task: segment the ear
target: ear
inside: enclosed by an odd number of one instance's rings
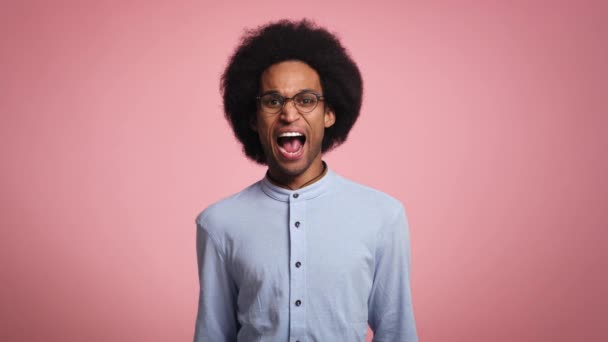
[[[331,108],[327,107],[326,108],[324,115],[324,127],[327,128],[328,128],[334,125],[336,119],[334,111]]]

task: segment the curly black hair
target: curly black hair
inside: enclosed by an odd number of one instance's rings
[[[221,89],[225,115],[231,126],[237,139],[243,144],[243,150],[247,157],[260,164],[266,164],[266,159],[258,135],[250,126],[255,123],[257,107],[256,98],[259,94],[261,74],[270,66],[288,60],[298,60],[307,64],[318,73],[326,103],[334,112],[336,117],[335,125],[325,129],[322,145],[322,152],[328,151],[344,142],[359,115],[362,99],[363,85],[359,69],[335,35],[305,19],[300,21],[283,20],[261,26],[255,29],[247,30],[231,58],[221,78]]]

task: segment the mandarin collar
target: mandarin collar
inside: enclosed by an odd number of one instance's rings
[[[265,194],[274,199],[285,202],[289,202],[291,200],[306,200],[314,198],[328,191],[330,185],[336,176],[334,172],[327,165],[327,172],[323,177],[311,184],[299,189],[293,190],[287,189],[274,184],[265,176],[261,181],[261,188]]]

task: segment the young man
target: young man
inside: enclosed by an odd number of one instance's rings
[[[197,250],[200,284],[200,298],[194,338],[195,342],[250,341],[283,341],[304,342],[365,341],[368,324],[374,332],[374,341],[403,342],[417,341],[410,289],[410,258],[408,224],[403,207],[399,201],[381,192],[352,182],[334,173],[322,159],[322,153],[342,143],[359,115],[362,93],[362,82],[359,70],[335,36],[307,21],[295,22],[281,21],[248,32],[232,57],[222,77],[222,88],[226,116],[249,158],[268,167],[265,177],[238,193],[208,207],[197,218]]]

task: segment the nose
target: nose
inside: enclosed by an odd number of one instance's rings
[[[300,114],[297,109],[293,100],[294,99],[288,99],[286,103],[284,105],[281,111],[280,116],[283,121],[290,123],[295,121],[300,118]]]

